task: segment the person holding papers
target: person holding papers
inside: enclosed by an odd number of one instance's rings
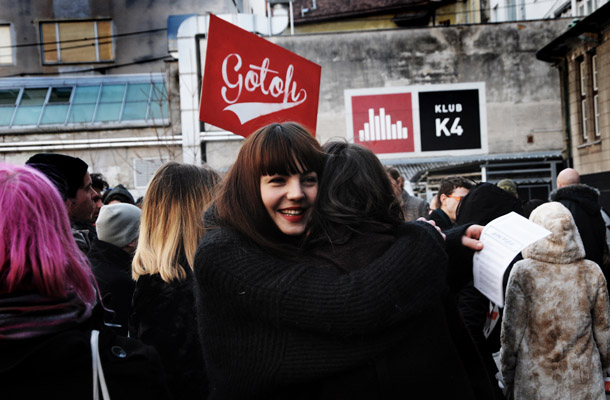
[[[514,265],[508,283],[501,337],[502,347],[500,356],[504,381],[508,388],[509,398],[522,399],[605,399],[603,370],[610,366],[610,310],[605,279],[598,265],[584,258],[585,254],[582,241],[570,211],[558,202],[550,202],[535,208],[529,220],[549,230],[552,234],[526,247],[522,253],[524,259]]]

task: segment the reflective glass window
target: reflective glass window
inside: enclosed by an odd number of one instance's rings
[[[13,125],[37,125],[40,115],[42,109],[42,105],[36,106],[22,106],[17,109],[13,123]]]
[[[6,87],[6,82],[0,81],[1,86],[4,82],[5,87],[0,90],[0,127],[45,126],[95,123],[97,125],[119,126],[123,122],[152,125],[168,123],[168,104],[165,86],[160,77],[150,81],[140,76],[136,76],[131,83],[128,75],[124,81],[115,78],[73,79],[61,79],[61,85],[42,87]],[[28,82],[27,78],[18,82]]]
[[[20,89],[9,89],[5,90],[0,90],[0,105],[15,105],[20,91]]]
[[[14,113],[15,107],[13,106],[11,107],[0,107],[0,126],[4,126],[9,125],[12,119],[12,117]]]
[[[99,84],[98,86],[77,86],[75,92],[73,102],[76,104],[93,103],[93,104],[97,103],[98,95],[100,88]]]
[[[146,119],[146,115],[148,106],[147,102],[132,102],[130,103],[126,103],[123,113],[122,120],[142,120]]]
[[[65,122],[67,113],[70,105],[64,105],[58,104],[56,105],[47,105],[44,110],[41,122],[41,124],[62,124]]]
[[[69,118],[68,119],[68,123],[79,123],[90,122],[92,121],[96,106],[95,104],[74,104],[72,107]]]
[[[122,103],[109,103],[105,104],[99,104],[95,118],[95,122],[103,122],[118,121],[120,117],[121,107],[122,109]]]
[[[27,106],[40,105],[44,104],[45,99],[48,91],[48,87],[43,89],[25,89],[22,96],[21,101],[21,106]]]

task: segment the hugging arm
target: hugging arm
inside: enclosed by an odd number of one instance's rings
[[[396,241],[385,254],[368,265],[346,273],[330,266],[317,264],[313,261],[301,262],[277,258],[264,251],[236,232],[226,228],[213,230],[204,237],[196,256],[195,272],[201,292],[223,297],[222,302],[241,312],[279,324],[289,324],[303,329],[328,332],[340,336],[370,333],[408,318],[419,313],[438,298],[439,293],[445,286],[446,255],[439,243],[440,235],[417,223],[403,225]]]

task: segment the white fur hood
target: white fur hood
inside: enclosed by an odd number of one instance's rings
[[[582,241],[572,216],[569,210],[561,204],[557,202],[550,202],[537,207],[530,216],[531,221],[547,229],[553,233],[545,238],[540,240],[525,248],[522,253],[523,257],[554,264],[566,264],[573,263],[584,258],[585,253]]]

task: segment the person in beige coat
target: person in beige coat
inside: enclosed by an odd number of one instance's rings
[[[583,244],[571,214],[567,208],[555,201],[540,206],[531,213],[530,220],[550,230],[552,234],[527,247],[522,252],[524,259],[515,264],[508,281],[501,337],[501,363],[503,377],[511,398],[518,399],[605,399],[603,370],[610,366],[610,310],[605,279],[598,265],[584,258]]]

